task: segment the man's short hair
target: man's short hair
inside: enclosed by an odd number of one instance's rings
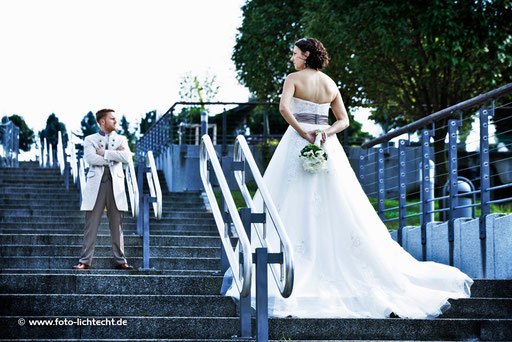
[[[99,124],[100,119],[104,117],[110,112],[116,113],[115,112],[113,109],[100,109],[96,114],[96,120]]]

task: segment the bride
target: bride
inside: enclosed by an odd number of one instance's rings
[[[298,71],[291,74],[285,80],[280,105],[281,115],[290,124],[265,171],[264,179],[292,244],[295,262],[294,290],[289,298],[282,298],[269,271],[269,317],[299,317],[322,318],[332,317],[349,318],[359,317],[384,318],[394,314],[404,318],[434,318],[450,307],[448,298],[469,298],[472,280],[456,268],[442,264],[417,261],[393,240],[365,194],[336,135],[349,126],[348,116],[339,91],[334,81],[319,70],[328,65],[328,55],[321,42],[310,37],[296,41],[291,60]],[[318,129],[322,129],[321,144],[328,156],[326,170],[313,174],[304,171],[299,155],[303,146],[314,142]],[[240,297],[235,285],[228,285],[232,273],[227,270],[222,293],[235,298]],[[337,120],[330,127],[327,122],[329,107]],[[263,211],[261,196],[257,192],[254,199],[256,207]],[[271,246],[280,246],[275,236],[271,236],[272,229],[268,229]],[[253,237],[253,248],[258,247]]]

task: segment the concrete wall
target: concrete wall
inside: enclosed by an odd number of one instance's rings
[[[203,187],[200,176],[199,169],[199,145],[172,145],[156,159],[156,163],[157,169],[162,170],[165,176],[169,191],[173,192],[194,191],[202,191]],[[261,173],[263,174],[262,159],[261,151],[255,146],[250,146],[250,148],[255,160],[259,167]],[[230,163],[233,158],[233,145],[229,145],[227,150]],[[246,183],[252,182],[253,178],[248,168],[246,168]],[[233,179],[227,179],[232,190],[237,189],[237,185]],[[218,156],[221,156],[221,145],[214,146]]]
[[[485,219],[486,239],[480,239],[479,219],[460,218],[454,221],[454,239],[452,248],[453,258],[453,265],[473,278],[506,279],[512,279],[512,214],[490,214]],[[441,223],[435,222],[427,224],[426,231],[427,241],[426,248],[428,261],[433,261],[449,265],[450,257],[450,245],[448,239],[448,222]],[[403,248],[417,259],[422,261],[421,234],[420,227],[409,227],[404,227],[402,235],[403,241]],[[396,242],[398,232],[394,231],[390,234]]]

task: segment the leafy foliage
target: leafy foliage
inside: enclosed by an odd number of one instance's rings
[[[45,129],[44,129],[39,132],[39,136],[43,145],[45,137],[46,138],[48,145],[52,144],[54,153],[55,153],[58,141],[58,132],[60,131],[62,134],[62,138],[64,147],[68,146],[67,145],[68,137],[66,128],[64,123],[60,122],[56,115],[52,113],[47,120]]]
[[[2,122],[6,122],[9,120],[13,122],[13,124],[19,128],[19,149],[26,152],[30,151],[31,145],[35,143],[35,139],[34,130],[30,129],[23,118],[24,117],[14,114],[8,117],[6,116],[2,118]]]
[[[135,152],[136,137],[136,133],[134,130],[133,133],[130,129],[130,125],[125,115],[123,115],[120,122],[121,132],[121,134],[125,136],[127,139],[129,147],[132,152]]]
[[[149,129],[156,121],[156,110],[152,110],[152,111],[146,113],[145,117],[141,120],[139,128],[139,131],[141,136],[145,134]]]
[[[296,40],[305,35],[301,23],[304,1],[300,0],[279,1],[275,0],[253,0],[247,2],[242,8],[244,19],[236,38],[236,43],[232,58],[235,64],[240,81],[244,84],[256,95],[259,100],[277,100],[281,92],[282,84],[287,74],[293,71],[293,65],[287,62],[291,56],[291,48]]]

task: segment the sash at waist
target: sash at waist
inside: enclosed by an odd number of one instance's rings
[[[312,124],[328,124],[328,117],[327,115],[323,115],[308,113],[295,113],[294,116],[298,122]]]

